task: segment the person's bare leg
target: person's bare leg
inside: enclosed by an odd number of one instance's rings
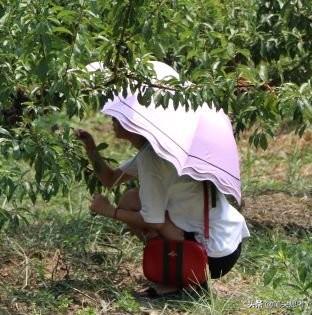
[[[139,212],[141,208],[141,204],[139,196],[139,191],[137,188],[133,188],[126,191],[121,197],[118,204],[118,209],[122,209],[130,211]],[[139,228],[132,226],[134,225],[127,224],[129,229],[131,233],[137,236],[140,240],[144,242],[149,239],[155,237],[159,235],[157,231],[144,229],[137,229]]]
[[[161,236],[167,239],[174,240],[184,240],[184,232],[173,224],[169,217],[167,212],[165,222],[160,229],[156,230],[151,228],[147,225],[146,228],[139,228],[135,221],[138,216],[137,221],[141,221],[143,219],[139,213],[141,206],[138,189],[130,189],[122,196],[119,202],[118,207],[118,219],[123,222],[127,224],[132,232],[136,235],[142,240],[145,240],[154,237]],[[130,223],[133,222],[133,224]]]

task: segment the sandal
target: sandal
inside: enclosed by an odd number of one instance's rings
[[[158,293],[156,289],[152,287],[149,287],[144,290],[140,292],[136,292],[134,293],[135,297],[140,298],[158,299],[159,298],[176,298],[180,296],[182,292],[181,290],[178,290],[170,292],[162,293]]]

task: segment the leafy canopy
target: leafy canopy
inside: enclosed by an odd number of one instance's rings
[[[127,94],[127,86],[138,93],[141,104],[148,106],[156,86],[162,90],[155,98],[157,104],[166,107],[170,99],[178,106],[195,109],[206,102],[223,108],[232,118],[234,130],[237,137],[244,130],[254,127],[250,142],[265,149],[268,135],[273,136],[282,120],[289,121],[300,135],[310,126],[312,118],[311,98],[312,50],[312,4],[310,0],[246,0],[242,1],[192,0],[160,0],[156,1],[134,0],[74,0],[0,0],[0,147],[2,155],[17,161],[25,161],[36,170],[34,179],[16,163],[10,171],[3,166],[0,171],[0,192],[9,199],[29,197],[35,203],[38,193],[47,201],[61,190],[66,193],[70,180],[86,180],[91,190],[95,189],[95,179],[86,168],[87,163],[78,144],[74,141],[66,120],[74,116],[82,117],[119,93]],[[148,60],[160,60],[172,66],[181,74],[181,81],[150,83],[153,72],[148,65]],[[84,66],[94,61],[102,61],[109,71],[89,74]],[[56,112],[67,113],[63,120],[55,122]],[[192,81],[192,85],[185,86],[184,81]]]

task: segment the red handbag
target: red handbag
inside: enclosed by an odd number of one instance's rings
[[[179,241],[167,240],[160,238],[153,238],[148,241],[144,249],[143,256],[143,271],[146,278],[152,282],[180,287],[186,287],[192,284],[200,284],[206,282],[207,276],[208,257],[205,248],[200,244],[195,241],[189,240]],[[207,182],[203,182],[204,198],[204,235],[207,240],[209,237],[209,213],[211,198],[209,198],[211,184],[208,188]]]

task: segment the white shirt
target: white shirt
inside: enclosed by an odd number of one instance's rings
[[[203,183],[196,181],[187,175],[179,176],[174,166],[169,162],[159,157],[154,151],[152,147],[148,144],[133,158],[123,163],[119,168],[126,173],[139,178],[140,186],[139,193],[142,207],[140,212],[145,222],[150,223],[164,223],[166,210],[167,210],[171,221],[179,228],[187,232],[194,232],[196,240],[203,244],[209,257],[224,257],[234,252],[243,238],[250,236],[244,217],[233,207],[229,203],[223,194],[217,190],[216,203],[216,207],[209,210],[209,238],[205,240],[204,233],[204,206]]]

